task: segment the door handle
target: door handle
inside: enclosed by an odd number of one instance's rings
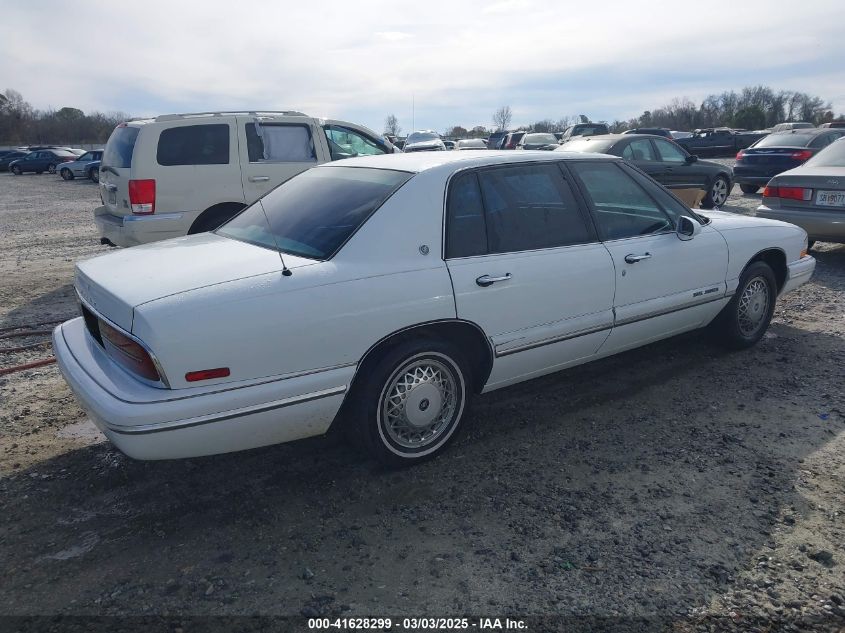
[[[495,277],[491,277],[490,275],[484,275],[477,278],[476,280],[476,284],[482,287],[486,287],[491,285],[497,282],[510,280],[512,276],[510,273],[505,273],[504,275]]]
[[[252,176],[247,179],[251,182],[264,182],[269,180],[269,176]]]
[[[651,258],[651,254],[649,252],[639,255],[630,254],[626,255],[624,259],[627,264],[633,264],[643,260]]]

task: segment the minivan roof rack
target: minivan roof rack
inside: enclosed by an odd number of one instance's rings
[[[258,116],[265,115],[302,116],[306,116],[304,113],[293,110],[276,111],[272,110],[254,110],[250,111],[223,111],[201,112],[190,113],[168,114],[160,115],[154,118],[155,121],[164,121],[177,120],[189,118],[214,117],[219,116],[242,115]]]

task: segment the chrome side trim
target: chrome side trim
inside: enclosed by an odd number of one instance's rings
[[[341,386],[291,397],[261,405],[257,405],[227,412],[172,422],[124,427],[108,425],[109,431],[124,435],[139,435],[179,430],[207,424],[215,423],[250,415],[271,411],[345,393],[347,389],[346,384]]]
[[[725,294],[715,297],[703,297],[697,300],[691,301],[681,306],[660,310],[615,322],[614,327],[626,325],[673,313],[725,299]]]
[[[613,324],[609,323],[566,334],[553,337],[530,343],[501,350],[497,346],[496,353],[496,357],[499,358],[513,354],[560,342],[595,333],[612,329]]]

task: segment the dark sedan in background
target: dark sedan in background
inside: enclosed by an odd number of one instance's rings
[[[674,142],[660,136],[628,134],[617,134],[586,138],[577,138],[560,146],[557,151],[595,152],[622,157],[642,170],[668,189],[680,189],[697,188],[705,191],[705,196],[701,203],[702,208],[719,207],[725,203],[732,187],[732,174],[730,168],[715,162],[699,160],[696,156],[689,154]]]
[[[77,154],[69,150],[57,149],[43,150],[33,151],[25,156],[14,161],[9,164],[9,169],[14,175],[19,175],[25,172],[34,172],[38,174],[42,173],[46,171],[52,174],[56,173],[57,166],[63,163],[74,161],[78,158]]]
[[[829,145],[800,166],[774,176],[764,188],[762,204],[757,210],[756,216],[785,221],[799,226],[807,232],[810,248],[816,240],[831,242],[845,243],[845,137]]]
[[[29,152],[17,150],[4,150],[0,152],[0,171],[7,171],[11,162],[12,162],[26,156]]]
[[[738,152],[734,169],[734,177],[743,192],[749,194],[755,193],[776,175],[799,166],[843,135],[845,130],[828,128],[820,129],[798,129],[773,133],[761,139],[749,147]]]

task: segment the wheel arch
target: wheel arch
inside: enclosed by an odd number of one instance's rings
[[[224,216],[228,212],[233,212],[233,215],[244,209],[247,205],[242,202],[230,201],[215,204],[201,212],[193,222],[187,233],[192,234],[206,231],[211,229],[199,229],[202,225],[218,215]],[[226,220],[222,219],[220,223]]]
[[[778,293],[783,287],[787,278],[787,262],[785,252],[781,249],[776,247],[772,247],[760,251],[751,258],[743,268],[743,272],[749,266],[754,263],[760,261],[766,263],[772,270],[776,278]]]
[[[470,366],[473,392],[479,393],[486,382],[492,369],[494,354],[490,343],[480,326],[472,322],[459,319],[444,319],[420,323],[400,329],[384,337],[372,345],[364,354],[359,362],[348,393],[352,392],[358,378],[390,351],[403,342],[408,340],[427,337],[437,340],[445,340],[456,346],[464,355]]]

